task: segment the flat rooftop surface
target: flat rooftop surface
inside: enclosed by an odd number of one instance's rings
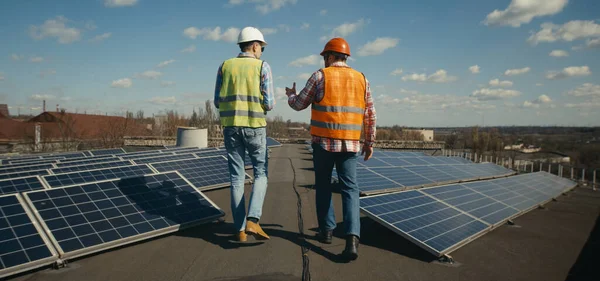
[[[514,220],[515,225],[504,225],[450,253],[456,262],[452,265],[438,262],[436,258],[412,243],[370,219],[362,216],[362,235],[358,260],[348,263],[341,262],[337,256],[345,248],[342,233],[334,233],[333,245],[322,244],[312,238],[317,224],[313,188],[312,158],[302,145],[285,145],[273,149],[269,164],[270,180],[260,223],[272,239],[267,241],[251,241],[242,244],[229,241],[232,232],[228,188],[204,192],[204,193],[226,212],[225,222],[216,222],[70,261],[65,269],[43,268],[11,277],[11,280],[78,281],[97,281],[231,280],[248,281],[301,280],[302,262],[297,215],[297,198],[293,184],[294,173],[291,163],[295,167],[296,183],[303,205],[304,231],[307,236],[312,280],[529,280],[551,281],[556,280],[600,280],[597,256],[600,252],[600,192],[578,187],[556,201],[548,203],[545,209],[536,209]],[[339,194],[334,194],[336,217],[341,230],[341,202]],[[246,185],[247,201],[251,186]]]

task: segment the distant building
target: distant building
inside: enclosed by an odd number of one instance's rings
[[[7,104],[0,104],[0,118],[10,118],[10,116],[8,106]]]
[[[402,131],[409,132],[418,132],[422,134],[423,138],[422,140],[425,141],[434,141],[434,131],[432,130],[427,130],[423,129],[419,130],[409,129],[405,129]]]

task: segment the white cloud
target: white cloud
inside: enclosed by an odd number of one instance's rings
[[[35,63],[39,63],[44,61],[44,59],[45,58],[41,57],[37,56],[39,57],[32,57],[30,58],[30,62]]]
[[[284,93],[286,93],[285,88],[280,87],[276,87],[275,90],[275,99],[278,100],[287,100],[287,95]]]
[[[123,78],[121,79],[120,79],[112,81],[111,86],[111,87],[116,88],[130,88],[132,85],[133,84],[131,79],[129,78]]]
[[[489,85],[495,87],[510,87],[514,84],[513,83],[512,81],[504,80],[506,81],[501,81],[498,79],[494,79],[489,81]]]
[[[600,48],[600,38],[596,38],[598,39],[588,39],[586,43],[586,46],[591,49],[592,48]]]
[[[550,23],[543,23],[540,31],[530,36],[527,41],[532,45],[536,45],[541,42],[553,42],[561,40],[569,42],[580,39],[596,37],[600,37],[600,25],[591,20],[587,21],[575,20],[566,23],[562,25],[558,25]]]
[[[563,70],[559,72],[555,71],[551,71],[547,73],[546,78],[550,80],[564,79],[570,77],[582,76],[586,76],[591,75],[591,72],[588,66],[570,66],[572,67],[567,67],[563,69]]]
[[[474,74],[480,73],[480,67],[478,65],[474,65],[469,67],[469,71]]]
[[[452,82],[457,80],[458,78],[455,76],[449,76],[447,75],[447,71],[443,69],[439,69],[434,73],[428,76],[425,74],[417,74],[415,73],[408,75],[403,76],[402,79],[404,81],[415,81],[422,82],[441,83]]]
[[[104,5],[107,7],[120,7],[133,6],[137,4],[138,0],[104,0]]]
[[[228,3],[229,6],[233,6],[240,5],[246,3],[251,3],[255,4],[255,9],[264,15],[274,11],[276,11],[289,4],[296,4],[298,0],[229,0]]]
[[[580,103],[569,103],[565,104],[565,107],[570,108],[582,109],[591,108],[600,108],[600,101],[596,101],[592,100],[593,101],[588,101]]]
[[[175,105],[173,104],[177,103],[177,99],[173,96],[169,96],[171,97],[154,97],[149,100],[149,102],[158,105]]]
[[[552,101],[552,99],[546,95],[544,94],[542,95],[541,95],[533,102],[541,104],[551,103]]]
[[[230,27],[222,33],[221,31],[221,27],[218,26],[214,28],[204,28],[200,29],[195,27],[189,27],[183,30],[183,35],[191,39],[195,39],[200,36],[205,40],[217,41],[236,42],[240,31],[240,28]]]
[[[176,84],[176,82],[172,81],[162,81],[161,84],[162,88],[163,87],[175,86]]]
[[[156,67],[161,68],[166,66],[176,61],[172,59],[169,60],[165,61],[164,61],[158,64]]]
[[[482,110],[486,109],[488,110],[496,108],[496,105],[486,104],[481,102],[464,96],[448,95],[426,94],[419,93],[415,91],[405,91],[411,93],[411,96],[399,97],[393,97],[386,94],[382,94],[376,97],[378,103],[385,107],[393,107],[397,109],[399,105],[408,107],[409,110],[413,112],[425,112],[442,111],[451,109],[460,110]]]
[[[483,88],[473,91],[473,92],[470,96],[470,97],[474,97],[481,101],[493,100],[497,100],[509,98],[519,96],[521,93],[518,91],[514,90],[498,89]]]
[[[532,69],[529,67],[523,67],[525,68],[517,69],[509,69],[505,71],[504,75],[507,76],[513,76],[523,74],[528,72]]]
[[[361,18],[355,22],[349,23],[351,22],[346,22],[334,28],[328,36],[323,36],[319,39],[322,41],[326,41],[332,38],[339,37],[346,37],[363,27],[371,21],[366,21],[365,19]]]
[[[55,96],[46,94],[35,94],[30,97],[30,100],[35,101],[52,100],[56,98]]]
[[[386,37],[379,37],[372,41],[367,43],[361,47],[360,46],[357,52],[358,56],[369,56],[378,55],[382,54],[385,50],[395,47],[399,43],[400,39],[396,38]]]
[[[190,45],[189,47],[185,48],[180,51],[182,53],[191,53],[196,51],[196,46],[194,45]]]
[[[279,24],[278,27],[278,29],[284,32],[290,32],[291,29],[290,26],[289,26],[285,24]]]
[[[549,53],[549,56],[556,57],[568,57],[569,55],[570,54],[566,51],[562,50],[554,50]]]
[[[90,42],[98,42],[102,41],[111,37],[112,33],[108,32],[109,33],[104,33],[100,35],[98,35],[93,38],[88,41]]]
[[[389,74],[393,76],[401,75],[403,73],[403,69],[399,68],[396,69]]]
[[[300,29],[305,30],[310,28],[310,24],[308,23],[303,23],[300,28]]]
[[[325,9],[321,9],[323,10],[320,10],[319,14],[322,16],[326,15],[328,11]]]
[[[303,67],[301,66],[310,65],[318,65],[319,63],[323,63],[323,60],[321,56],[317,55],[310,55],[305,57],[299,58],[289,63],[290,66]]]
[[[575,89],[568,91],[567,94],[571,96],[580,97],[589,97],[600,98],[600,85],[596,85],[591,83],[585,83]]]
[[[11,59],[17,61],[18,61],[24,58],[24,55],[20,55],[12,53],[14,54],[11,55]]]
[[[278,29],[274,28],[259,28],[259,29],[264,36],[269,35],[277,33]]]
[[[552,99],[546,95],[540,95],[537,99],[530,101],[524,101],[523,105],[521,106],[524,108],[540,108],[540,106],[544,105],[548,105],[549,107],[553,107],[555,106],[549,103],[552,103]]]
[[[569,0],[512,0],[508,7],[504,11],[497,10],[497,9],[490,13],[483,22],[486,25],[493,26],[497,25],[506,26],[519,27],[523,24],[529,23],[535,17],[547,16],[556,14],[562,11],[567,4]]]
[[[29,27],[29,32],[31,37],[37,40],[43,39],[47,37],[52,37],[57,38],[57,41],[62,44],[67,44],[72,43],[81,39],[82,31],[79,29],[72,27],[67,27],[68,19],[62,16],[59,16],[54,19],[49,19],[45,21],[42,25],[38,26],[33,25]]]
[[[297,76],[300,79],[304,80],[308,80],[312,75],[312,73],[302,73]]]
[[[162,73],[157,71],[152,70],[148,70],[140,74],[135,74],[134,77],[136,78],[145,79],[149,79],[153,80],[158,79],[161,75],[162,77]]]
[[[56,74],[56,70],[52,69],[51,69],[44,71],[40,72],[40,77],[44,78],[44,77],[52,75],[55,75]]]

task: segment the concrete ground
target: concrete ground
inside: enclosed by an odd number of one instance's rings
[[[296,170],[297,187],[302,200],[305,232],[308,236],[311,280],[527,280],[559,280],[600,280],[600,273],[597,269],[600,231],[600,191],[578,188],[554,202],[547,204],[545,209],[537,209],[516,219],[514,226],[505,225],[467,244],[451,254],[457,263],[452,266],[437,262],[435,258],[420,248],[366,217],[362,217],[362,236],[358,260],[346,264],[336,257],[343,250],[344,242],[340,233],[335,233],[333,245],[322,244],[312,238],[317,225],[315,212],[312,166],[311,157],[304,149],[304,145],[285,145],[274,149],[269,162],[270,178],[261,224],[271,237],[270,241],[253,241],[243,244],[230,242],[227,236],[231,234],[231,215],[226,215],[224,223],[213,223],[185,230],[169,235],[70,261],[68,267],[57,270],[45,268],[14,276],[13,280],[82,281],[109,280],[113,281],[216,280],[262,281],[271,280],[300,280],[302,270],[301,241],[298,236],[297,199],[293,184],[292,162]],[[206,192],[207,196],[229,214],[229,188]],[[339,194],[334,195],[337,219],[341,221],[341,204]]]

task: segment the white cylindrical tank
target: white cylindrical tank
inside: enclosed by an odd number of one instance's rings
[[[208,133],[207,129],[201,129],[194,127],[178,127],[177,131],[177,135],[176,146],[179,147],[198,147],[203,148],[208,147]]]

